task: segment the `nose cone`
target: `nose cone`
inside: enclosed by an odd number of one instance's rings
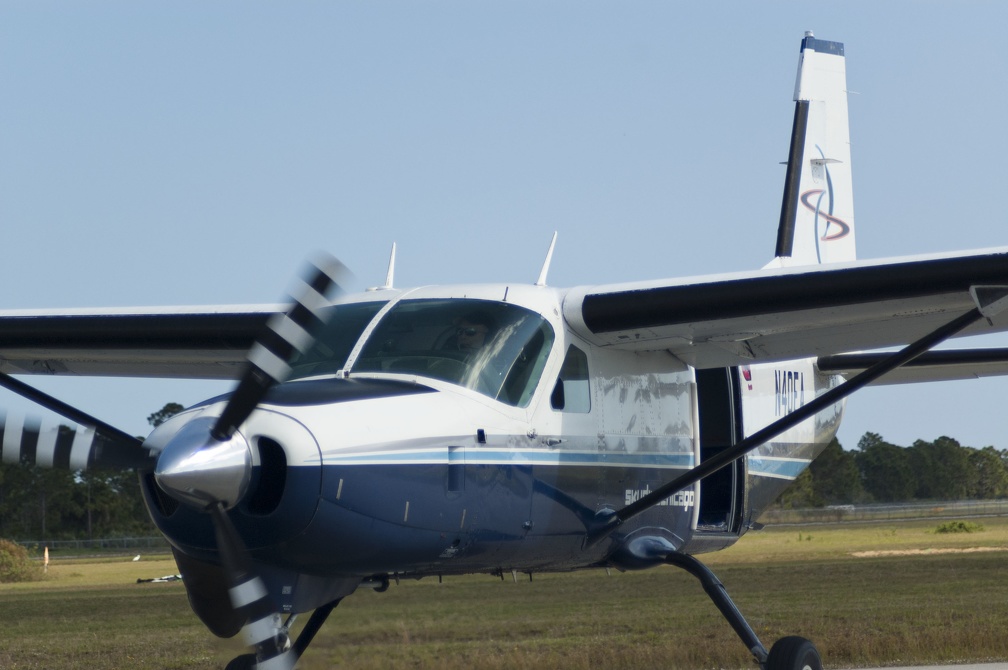
[[[227,508],[233,507],[245,494],[251,477],[252,459],[249,444],[237,431],[227,441],[218,441],[210,437],[210,431],[216,419],[202,417],[193,420],[182,428],[168,443],[160,454],[155,470],[155,477],[158,484],[165,492],[182,502],[202,509],[213,503],[220,502]]]

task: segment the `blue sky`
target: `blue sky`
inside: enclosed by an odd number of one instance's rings
[[[793,106],[793,83],[803,31],[846,44],[859,256],[869,258],[1008,245],[1003,207],[1008,65],[1004,36],[1008,8],[999,3],[807,2],[688,4],[657,2],[310,2],[293,5],[255,2],[0,2],[0,222],[4,252],[0,270],[0,309],[274,302],[311,250],[326,248],[353,268],[363,286],[382,282],[390,244],[398,242],[397,284],[535,280],[553,230],[560,231],[549,283],[568,286],[759,268],[773,253]],[[1002,406],[1008,379],[862,391],[850,401],[840,440],[849,448],[868,429],[902,445],[947,434],[973,446],[1008,446]],[[130,432],[146,433],[145,417],[170,400],[190,404],[228,385],[124,380],[34,380],[40,386]]]

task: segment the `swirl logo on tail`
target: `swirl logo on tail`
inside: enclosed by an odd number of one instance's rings
[[[832,214],[832,198],[829,203],[830,211],[824,212],[821,208],[823,198],[828,193],[823,189],[815,189],[801,193],[800,202],[815,215],[815,231],[819,230],[821,221],[825,221],[825,227],[821,236],[816,235],[820,241],[830,241],[843,238],[849,234],[850,226],[841,219]],[[810,201],[814,198],[816,199],[814,204]]]
[[[810,189],[802,193],[799,199],[803,206],[813,213],[813,222],[812,231],[818,263],[822,261],[820,243],[842,239],[850,233],[851,225],[834,215],[833,185],[829,167],[830,160],[826,158],[820,146],[815,145],[820,158],[812,161],[812,168],[814,179],[818,170],[823,170],[826,182],[826,189]]]

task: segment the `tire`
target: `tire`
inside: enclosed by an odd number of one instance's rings
[[[256,655],[253,653],[241,655],[233,659],[226,665],[225,670],[252,670],[256,664]]]
[[[812,642],[805,638],[798,636],[789,636],[780,639],[774,644],[769,653],[766,664],[766,670],[822,670],[822,663],[818,652]]]

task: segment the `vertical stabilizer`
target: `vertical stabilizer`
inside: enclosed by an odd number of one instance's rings
[[[795,265],[849,261],[856,258],[844,45],[840,43],[817,39],[807,32],[801,47],[794,98],[796,104],[777,242],[776,256],[781,264]]]

